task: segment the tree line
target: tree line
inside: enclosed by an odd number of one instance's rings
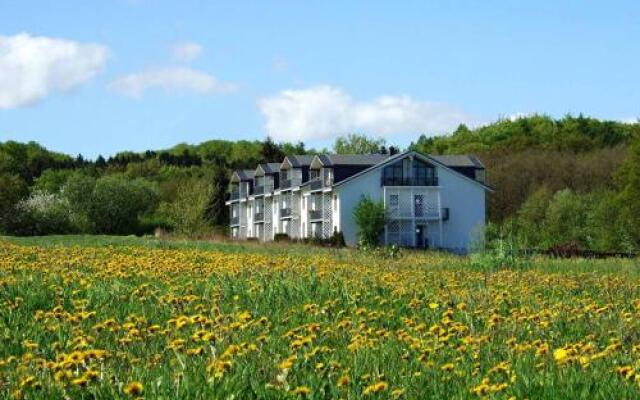
[[[488,196],[489,238],[499,232],[515,236],[526,247],[546,249],[551,247],[571,245],[586,249],[609,251],[626,251],[640,247],[640,230],[636,228],[640,212],[640,194],[635,187],[640,167],[640,125],[569,115],[557,120],[541,114],[514,119],[507,119],[472,130],[462,124],[451,136],[431,137],[422,136],[410,145],[412,149],[433,154],[451,154],[472,153],[478,156],[486,166],[488,183],[495,191]]]
[[[226,199],[231,171],[238,168],[253,168],[259,163],[280,161],[288,154],[316,154],[327,150],[307,149],[303,143],[277,143],[268,138],[261,141],[238,141],[212,140],[195,145],[180,144],[166,150],[138,152],[121,152],[107,158],[100,156],[94,160],[52,152],[36,143],[3,142],[0,148],[0,233],[25,235],[75,232],[129,234],[148,233],[159,227],[188,235],[226,229],[228,222]],[[486,166],[488,183],[496,190],[488,196],[489,232],[506,231],[517,236],[529,246],[544,248],[571,243],[590,249],[615,250],[637,248],[640,243],[640,192],[640,143],[640,125],[569,115],[557,120],[541,114],[501,121],[474,129],[461,125],[451,135],[430,137],[423,135],[410,144],[409,149],[431,154],[476,154]],[[393,154],[403,150],[381,139],[359,134],[351,134],[337,138],[331,151],[343,154],[385,153]]]

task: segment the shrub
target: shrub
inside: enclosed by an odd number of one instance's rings
[[[129,180],[122,176],[107,176],[97,180],[91,196],[87,212],[88,219],[96,233],[109,234],[126,234],[138,231],[139,218],[155,209],[158,201],[158,194],[154,187],[148,182],[139,179]]]
[[[274,236],[274,242],[287,242],[291,241],[291,239],[288,234],[284,233],[276,233]]]
[[[343,233],[340,231],[334,231],[334,232],[330,239],[329,239],[331,247],[341,248],[346,246],[346,244]]]
[[[377,246],[379,241],[380,234],[384,229],[386,222],[386,215],[384,205],[382,202],[375,202],[366,196],[363,196],[356,206],[354,212],[355,221],[358,227],[359,244],[364,247]]]
[[[19,202],[16,209],[20,223],[15,225],[14,234],[21,235],[34,235],[65,234],[77,231],[72,222],[72,216],[71,208],[67,199],[58,194],[54,194],[43,191],[36,191],[27,198]]]

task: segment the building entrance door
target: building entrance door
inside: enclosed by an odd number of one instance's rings
[[[416,234],[416,247],[419,248],[425,248],[425,226],[423,225],[416,225],[415,236]]]

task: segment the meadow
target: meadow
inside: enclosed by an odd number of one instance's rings
[[[489,269],[467,258],[434,253],[405,251],[398,257],[386,257],[385,253],[319,249],[299,245],[215,244],[109,237],[61,237],[26,239],[0,238],[0,398],[124,398],[170,399],[387,398],[407,399],[494,398],[501,399],[580,398],[599,399],[640,398],[640,269],[637,260],[559,260],[539,258],[513,268]]]

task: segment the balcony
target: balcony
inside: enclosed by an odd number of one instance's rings
[[[309,210],[308,215],[308,217],[310,221],[315,220],[321,220],[322,218],[322,211],[320,210]]]
[[[450,215],[449,208],[442,208],[439,212],[437,208],[435,209],[427,209],[417,208],[412,211],[410,208],[404,208],[400,209],[387,209],[387,215],[389,219],[409,219],[432,220],[438,220],[447,221]]]
[[[280,209],[280,217],[282,218],[291,217],[292,215],[292,209],[290,208],[284,208]]]
[[[230,220],[230,224],[231,226],[235,226],[239,225],[239,217],[231,217]]]
[[[310,191],[311,190],[318,190],[322,188],[323,186],[323,181],[318,178],[314,178],[316,179],[311,180],[309,184]]]
[[[230,192],[230,200],[236,200],[240,199],[240,191],[239,189],[235,189]]]
[[[381,182],[382,186],[438,186],[438,177],[413,178],[387,178],[383,177]]]
[[[254,222],[263,222],[264,220],[264,212],[258,212],[254,214]]]
[[[284,179],[280,181],[280,189],[287,189],[298,186],[301,184],[301,180],[298,178],[294,178],[292,179]]]
[[[257,196],[262,195],[266,194],[264,193],[269,193],[273,190],[273,186],[269,185],[263,185],[259,186],[256,186],[254,189],[253,194]]]

